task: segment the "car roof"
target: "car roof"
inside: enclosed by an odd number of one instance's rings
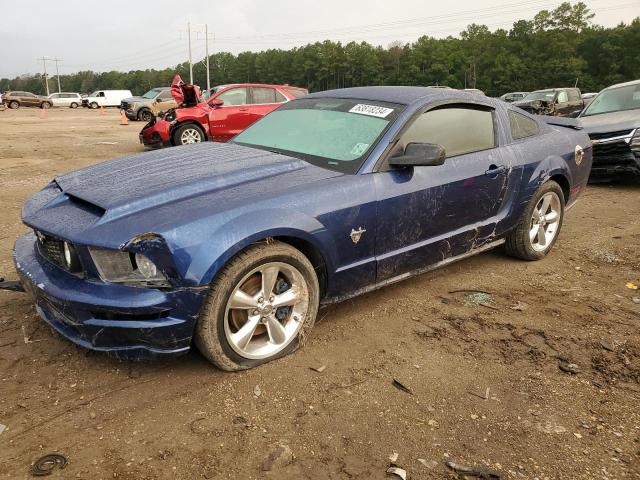
[[[449,98],[454,98],[462,100],[470,100],[495,105],[498,103],[490,98],[483,95],[450,88],[416,87],[414,86],[373,86],[369,87],[357,87],[342,89],[331,90],[313,93],[304,98],[338,98],[377,101],[408,105],[418,101],[425,103],[436,100],[445,100]]]
[[[217,88],[221,89],[223,88],[236,87],[264,87],[277,88],[275,87],[284,88],[291,88],[295,89],[306,90],[302,87],[299,87],[291,85],[267,84],[255,83],[235,83],[231,84],[217,85],[211,89]]]
[[[615,84],[605,88],[605,90],[606,90],[623,87],[631,86],[636,85],[640,85],[640,78],[639,80],[635,80],[617,84]]]

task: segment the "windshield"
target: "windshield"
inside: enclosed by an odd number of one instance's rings
[[[142,94],[142,98],[149,99],[154,99],[161,91],[161,89],[151,89],[143,95]]]
[[[542,100],[552,102],[555,96],[555,91],[551,90],[547,90],[543,91],[538,91],[532,92],[526,95],[523,99],[523,101],[531,101]]]
[[[583,116],[587,116],[618,111],[631,110],[640,108],[640,84],[626,86],[608,89],[598,94],[585,110]]]
[[[296,100],[283,105],[234,138],[234,143],[260,148],[300,158],[321,167],[346,173],[356,173],[362,164],[366,156],[375,145],[386,129],[397,117],[404,106],[381,102],[326,98]]]

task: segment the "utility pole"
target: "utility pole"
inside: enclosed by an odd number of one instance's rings
[[[209,91],[211,87],[210,86],[210,76],[209,55],[209,45],[208,26],[209,25],[205,24],[205,43],[206,49],[205,47],[206,57],[206,71],[207,87],[207,91]]]
[[[188,22],[188,51],[189,59],[190,79],[190,83],[193,84],[193,71],[192,60],[191,39],[191,24],[192,23]]]
[[[60,78],[59,74],[58,63],[62,61],[63,60],[57,58],[57,57],[52,60],[55,62],[56,74],[58,89],[58,93],[61,93],[61,89]]]
[[[37,59],[40,60],[42,60],[43,64],[44,77],[45,81],[47,97],[50,93],[49,89],[47,73],[46,68],[46,64],[47,58],[43,56],[41,59]]]

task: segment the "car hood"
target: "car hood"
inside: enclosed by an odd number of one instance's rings
[[[104,210],[102,222],[200,195],[216,193],[221,200],[218,207],[224,209],[225,198],[238,197],[233,195],[225,196],[225,191],[242,189],[261,192],[263,196],[319,180],[342,175],[340,173],[314,166],[300,159],[234,144],[223,144],[207,142],[145,153],[113,160],[56,177],[54,182],[68,196]]]
[[[589,116],[581,116],[579,119],[587,133],[607,133],[634,129],[640,127],[640,109],[606,113]]]
[[[146,102],[152,101],[154,99],[148,99],[141,96],[132,96],[134,97],[130,97],[123,99],[123,101],[131,104],[135,103]]]

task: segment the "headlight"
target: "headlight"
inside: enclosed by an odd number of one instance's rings
[[[89,249],[92,259],[101,278],[106,282],[119,283],[134,285],[139,285],[153,284],[156,286],[164,286],[168,285],[167,279],[152,261],[143,255],[120,251],[100,248],[90,247]]]
[[[636,154],[640,154],[640,127],[636,129],[635,133],[630,142],[630,147],[632,151],[636,152]]]

